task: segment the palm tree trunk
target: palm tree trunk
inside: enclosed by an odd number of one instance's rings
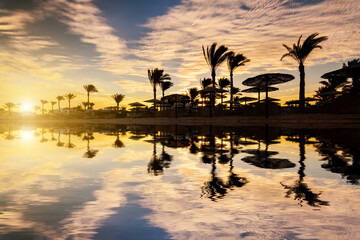
[[[154,98],[154,118],[156,118],[156,87],[155,83],[153,88]]]
[[[42,103],[42,114],[44,114],[44,105]]]
[[[230,74],[230,110],[233,110],[233,72],[231,69]]]
[[[215,83],[216,85],[215,79],[216,75],[215,68],[212,68],[212,82],[214,89],[215,87]],[[215,95],[211,97],[210,100],[210,109],[212,104],[215,105]]]
[[[117,111],[119,111],[119,102],[117,102]]]
[[[305,69],[303,63],[300,63],[299,67],[300,75],[300,81],[299,98],[299,106],[301,111],[304,111],[305,107]]]
[[[89,102],[89,93],[88,91],[87,96],[88,100],[87,109],[89,109],[89,105],[90,107]]]
[[[69,102],[69,110],[70,112],[70,107],[71,109],[70,104],[70,99],[68,100]]]
[[[58,99],[58,108],[60,112],[60,101]]]

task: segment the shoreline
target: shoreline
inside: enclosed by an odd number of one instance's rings
[[[291,114],[287,115],[277,115],[271,116],[267,119],[263,116],[219,116],[211,118],[192,117],[172,118],[105,118],[63,119],[45,118],[47,119],[35,118],[9,119],[0,119],[0,124],[71,124],[95,124],[118,125],[209,125],[235,127],[238,126],[263,126],[267,124],[272,127],[297,128],[307,128],[311,129],[318,128],[360,128],[360,114]]]

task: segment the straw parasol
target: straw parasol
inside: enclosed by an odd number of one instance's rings
[[[132,102],[134,103],[130,103],[127,105],[134,107],[139,107],[146,106],[144,104],[137,102]]]
[[[260,87],[263,86],[265,87],[266,97],[266,118],[268,118],[268,87],[272,85],[284,83],[290,81],[294,79],[294,76],[289,74],[275,73],[266,73],[268,74],[263,74],[250,78],[246,79],[242,84],[246,86],[256,86]]]
[[[244,103],[246,107],[246,103],[249,102],[257,100],[256,98],[250,97],[242,97],[238,99],[241,101],[239,102],[244,102]]]
[[[260,92],[266,92],[266,88],[262,86],[255,86],[257,87],[247,88],[249,89],[242,90],[242,92],[249,93],[258,93],[258,100],[260,103]],[[279,88],[275,87],[268,87],[268,92],[271,92],[279,90]]]

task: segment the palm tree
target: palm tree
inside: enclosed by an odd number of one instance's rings
[[[52,107],[52,112],[54,109],[54,105],[58,102],[54,101],[49,102],[51,103]]]
[[[156,68],[151,70],[149,68],[148,71],[148,78],[153,88],[154,96],[154,116],[155,118],[156,100],[156,86],[160,84],[162,82],[166,80],[171,80],[171,79],[169,75],[170,74],[164,73],[164,70]]]
[[[9,112],[11,112],[11,109],[17,105],[11,102],[7,102],[6,104],[5,102],[5,105],[8,109]]]
[[[44,114],[44,105],[48,103],[48,101],[46,100],[42,100],[44,99],[40,100],[40,101],[42,105],[41,110],[42,108],[42,114]]]
[[[300,80],[299,100],[299,104],[300,110],[304,110],[305,106],[305,70],[304,63],[306,59],[312,51],[313,49],[318,48],[322,48],[319,44],[324,41],[328,39],[328,37],[324,36],[316,38],[318,35],[318,33],[314,33],[307,37],[303,43],[303,44],[300,43],[302,36],[302,34],[299,38],[297,44],[293,44],[293,48],[291,48],[284,44],[283,45],[288,51],[288,53],[287,53],[282,56],[280,60],[287,56],[291,57],[299,64]]]
[[[229,86],[230,84],[229,78],[228,80],[226,77],[223,77],[218,80],[218,84],[221,90],[221,105],[223,105],[223,89]]]
[[[230,89],[234,88],[233,87],[233,72],[237,67],[246,65],[244,64],[251,61],[242,54],[236,54],[232,52],[233,53],[229,54],[227,59],[228,67],[230,74]],[[233,101],[233,94],[231,90],[230,92],[230,108],[232,111]]]
[[[56,98],[58,102],[58,108],[60,112],[60,103],[63,99],[64,100],[66,99],[62,96],[57,96]]]
[[[81,104],[83,105],[85,110],[86,110],[89,104],[87,103],[89,102],[82,102]]]
[[[160,88],[162,91],[162,97],[164,97],[165,93],[165,91],[172,87],[174,84],[173,82],[167,81],[164,81],[160,82]]]
[[[39,111],[41,108],[38,106],[34,106],[34,110],[36,115],[37,111]]]
[[[194,88],[190,88],[187,95],[190,97],[190,103],[192,106],[196,106],[198,102],[198,98],[199,92],[197,88],[195,86]]]
[[[119,111],[119,105],[122,100],[123,102],[123,100],[125,96],[126,95],[120,94],[115,94],[111,96],[115,101],[117,105],[117,111]]]
[[[217,48],[216,49],[217,44],[215,41],[211,46],[207,46],[206,51],[205,50],[204,46],[202,46],[203,54],[206,61],[211,71],[212,81],[213,86],[214,88],[216,83],[215,81],[216,73],[216,69],[220,64],[226,60],[228,56],[232,54],[232,52],[227,52],[228,48],[226,46],[222,45]]]
[[[344,68],[349,68],[357,66],[357,70],[353,70],[349,72],[351,74],[349,75],[352,79],[352,85],[353,91],[356,95],[358,93],[359,89],[360,82],[360,78],[359,69],[358,71],[360,64],[360,58],[356,59],[354,59],[350,61],[348,61],[347,66],[344,62],[343,67]]]
[[[98,92],[97,88],[93,85],[91,84],[87,85],[83,85],[84,88],[87,92],[87,100],[88,106],[87,104],[88,110],[90,105],[89,99],[90,93],[93,92]]]
[[[68,104],[69,110],[70,112],[71,104],[70,106],[70,101],[76,97],[77,96],[71,93],[68,94],[64,96],[68,99]]]

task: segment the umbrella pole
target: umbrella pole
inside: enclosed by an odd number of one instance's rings
[[[266,79],[266,108],[265,106],[266,110],[266,118],[268,118],[268,79]]]

